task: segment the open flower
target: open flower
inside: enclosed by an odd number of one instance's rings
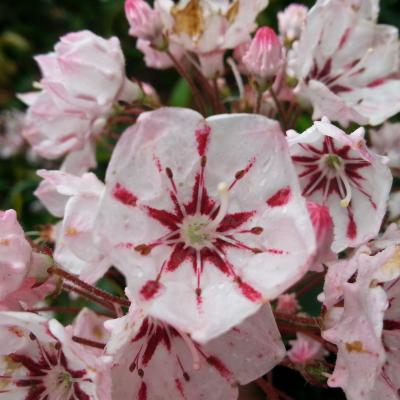
[[[400,80],[392,76],[398,71],[399,61],[398,32],[396,28],[385,25],[377,25],[374,21],[364,18],[361,11],[354,7],[354,1],[324,0],[317,3],[310,11],[302,35],[294,50],[290,66],[299,82],[298,94],[311,102],[314,108],[313,118],[317,119],[326,116],[345,125],[352,121],[362,124],[378,125],[400,111]],[[369,3],[363,1],[358,3]]]
[[[54,254],[55,261],[59,263],[61,267],[77,275],[86,282],[94,283],[106,273],[110,266],[110,262],[105,248],[101,249],[95,244],[93,228],[96,220],[97,211],[100,203],[100,198],[104,190],[104,184],[92,173],[85,173],[80,177],[61,171],[53,171],[39,170],[37,174],[44,178],[35,194],[51,213],[64,219],[56,228],[56,246]]]
[[[261,305],[279,295],[306,272],[315,246],[314,235],[284,138],[277,123],[264,117],[252,115],[221,115],[206,119],[192,110],[166,108],[142,114],[135,125],[124,133],[114,151],[106,176],[106,192],[102,199],[94,230],[100,238],[101,245],[106,247],[114,265],[124,273],[134,298],[142,303],[151,316],[163,320],[180,329],[190,332],[195,340],[206,341],[224,332],[258,310]]]
[[[208,77],[212,77],[223,70],[223,52],[228,49],[233,49],[238,45],[250,39],[250,33],[256,29],[255,18],[268,4],[268,0],[237,0],[233,1],[225,0],[181,0],[177,2],[172,0],[156,0],[155,7],[159,12],[166,31],[171,40],[179,44],[187,50],[196,54],[199,58],[204,72]]]
[[[82,31],[67,34],[61,38],[53,53],[37,56],[36,60],[40,66],[43,76],[40,82],[42,91],[19,96],[29,107],[24,131],[24,135],[38,153],[45,158],[54,158],[81,149],[100,132],[115,102],[119,100],[131,101],[137,98],[140,92],[138,86],[127,79],[125,73],[125,63],[118,39],[114,37],[107,40],[100,37],[89,31]]]
[[[349,135],[330,123],[327,119],[323,119],[301,134],[291,131],[287,132],[290,151],[297,170],[304,196],[311,201],[327,206],[334,223],[334,241],[331,250],[338,252],[349,246],[354,247],[373,238],[378,232],[384,215],[386,211],[386,206],[392,182],[392,177],[389,169],[383,162],[382,158],[369,151],[365,145],[363,128],[358,129]]]
[[[22,135],[22,132],[25,115],[24,113],[17,110],[8,110],[0,113],[0,159],[6,159],[11,157],[15,155],[20,152],[24,145],[24,139]]]
[[[0,210],[0,310],[19,310],[33,305],[41,300],[52,290],[53,286],[49,284],[38,285],[39,282],[43,283],[47,277],[47,269],[51,264],[50,257],[43,254],[35,253],[26,239],[24,232],[17,220],[16,212],[13,210],[8,210],[4,212]]]
[[[121,318],[106,322],[106,328],[110,330],[111,336],[106,348],[106,354],[113,356],[114,363],[113,372],[115,379],[112,396],[113,400],[135,399],[148,400],[157,398],[172,399],[180,399],[235,400],[238,396],[238,385],[248,383],[266,373],[279,363],[284,356],[285,350],[270,307],[266,305],[256,314],[222,336],[204,345],[197,344],[186,334],[162,322],[149,317],[137,305],[132,305],[128,314]]]
[[[78,344],[73,342],[67,331],[55,319],[48,323],[43,317],[30,313],[0,312],[0,337],[7,346],[2,346],[0,358],[0,380],[1,384],[0,399],[31,400],[35,399],[62,400],[109,400],[111,388],[110,376],[107,364],[107,357],[97,357]]]
[[[382,237],[359,250],[346,264],[346,260],[330,266],[324,289],[324,304],[326,308],[324,338],[338,346],[338,354],[335,369],[328,381],[329,386],[343,388],[349,400],[397,399],[400,387],[400,382],[398,373],[400,337],[400,274],[398,229],[394,230],[392,226]]]
[[[387,156],[388,160],[388,165],[391,169],[394,175],[399,176],[400,174],[400,123],[392,123],[386,122],[380,129],[376,130],[371,129],[369,132],[371,141],[374,151],[381,155]]]

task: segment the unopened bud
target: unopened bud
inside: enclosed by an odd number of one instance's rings
[[[161,33],[162,25],[157,11],[151,8],[151,7],[145,0],[126,0],[125,5],[125,13],[130,26],[129,33],[132,36],[152,41],[158,37]]]
[[[277,74],[283,63],[283,57],[282,46],[279,39],[274,31],[271,28],[263,27],[257,30],[255,37],[253,39],[247,52],[243,58],[243,62],[247,70],[260,84],[264,84],[273,79]]]

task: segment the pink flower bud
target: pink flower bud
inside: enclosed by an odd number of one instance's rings
[[[273,79],[277,73],[283,62],[282,47],[278,37],[272,29],[267,27],[263,27],[258,29],[254,38],[251,43],[247,52],[243,58],[243,62],[250,74],[251,74],[261,83],[266,83],[266,81]]]
[[[145,0],[125,0],[125,13],[130,26],[129,33],[132,36],[149,40],[155,39],[160,35],[162,28],[161,21],[157,11],[151,8],[151,7]]]
[[[295,293],[291,293],[293,294],[284,294],[280,295],[277,299],[277,302],[276,311],[279,312],[287,314],[295,314],[296,312],[299,308],[299,304]]]
[[[278,13],[279,30],[284,39],[291,42],[299,38],[304,25],[308,10],[308,8],[301,4],[291,4],[282,12]]]
[[[337,256],[331,250],[331,246],[334,238],[333,227],[333,221],[329,212],[329,209],[325,206],[309,201],[307,204],[307,208],[313,225],[317,243],[317,250],[315,257],[314,267],[319,265],[324,262],[336,260]],[[320,268],[313,268],[317,271],[320,271]]]
[[[315,359],[319,359],[323,357],[324,351],[321,344],[315,340],[301,333],[297,333],[297,339],[289,341],[292,347],[287,353],[288,358],[295,364],[305,364]]]

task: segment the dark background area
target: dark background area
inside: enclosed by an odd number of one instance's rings
[[[0,110],[25,107],[16,99],[15,94],[32,90],[32,82],[40,79],[39,69],[33,59],[34,55],[51,51],[60,36],[67,32],[88,29],[99,35],[107,37],[116,35],[121,41],[127,62],[128,76],[150,83],[156,88],[165,104],[184,106],[190,102],[190,95],[186,87],[175,71],[171,70],[162,71],[149,69],[144,65],[141,53],[135,49],[135,40],[128,36],[128,25],[123,12],[124,0],[0,0]],[[44,165],[27,161],[25,154],[21,154],[10,159],[0,161],[0,209],[13,208],[17,210],[20,220],[27,230],[35,229],[37,225],[52,221],[51,217],[40,208],[33,195],[39,181],[35,170]],[[296,400],[336,400],[345,398],[339,390],[325,390],[314,388],[307,384],[298,373],[280,367],[274,374],[277,387],[285,391]],[[381,0],[380,22],[400,27],[400,0]],[[270,5],[259,18],[259,24],[276,27],[276,13],[292,2],[285,0],[270,0]],[[249,395],[242,399],[257,399],[259,395]],[[311,6],[314,1],[296,1]],[[50,168],[54,167],[58,164],[44,164]],[[305,299],[310,304],[314,301]]]

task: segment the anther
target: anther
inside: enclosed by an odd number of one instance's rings
[[[144,256],[149,255],[151,251],[151,247],[145,244],[140,244],[133,249],[138,252],[142,255]]]

